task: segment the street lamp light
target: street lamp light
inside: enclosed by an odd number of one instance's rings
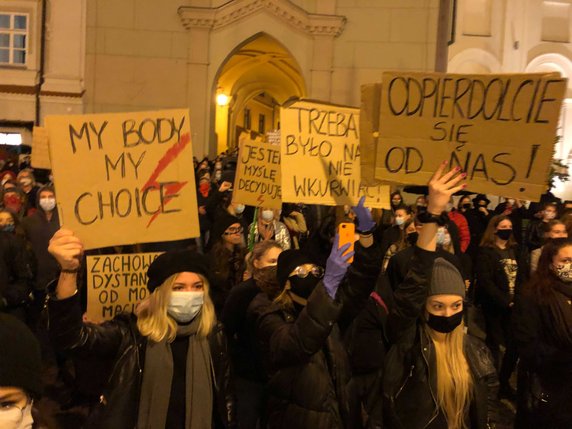
[[[216,101],[217,105],[222,106],[220,107],[225,106],[229,104],[230,98],[229,96],[223,93],[219,93],[216,97]]]

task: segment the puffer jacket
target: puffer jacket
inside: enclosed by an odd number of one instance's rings
[[[115,358],[115,363],[99,406],[90,419],[89,428],[121,428],[127,429],[136,427],[147,339],[140,334],[136,325],[136,317],[131,314],[120,314],[113,319],[99,325],[83,323],[78,293],[73,296],[62,300],[48,299],[48,330],[53,344],[58,350],[72,352],[76,356],[98,356],[102,358]],[[227,350],[226,341],[221,324],[217,324],[209,336],[209,343],[213,367],[213,390],[216,403],[213,407],[213,428],[236,428],[234,395],[231,388],[231,368]]]
[[[388,319],[388,331],[393,344],[386,357],[383,385],[383,405],[386,428],[421,429],[427,427],[438,417],[440,410],[437,401],[436,357],[432,340],[426,334],[419,319],[424,307],[427,296],[435,254],[416,247],[411,261],[409,273],[394,295],[394,304]],[[465,355],[473,378],[473,394],[468,415],[470,429],[483,429],[496,420],[496,398],[498,391],[498,379],[488,350],[482,341],[465,334],[464,341]]]
[[[290,428],[305,429],[342,429],[347,427],[348,403],[346,390],[349,379],[349,364],[336,322],[340,315],[342,308],[341,301],[330,299],[322,283],[319,283],[310,296],[306,306],[299,313],[294,309],[288,310],[270,301],[264,293],[258,294],[249,307],[249,313],[257,319],[257,336],[267,371],[270,376],[267,388],[268,392],[268,429]]]
[[[374,286],[374,280],[379,271],[381,256],[377,247],[364,248],[356,241],[354,260],[338,290],[335,301],[330,298],[321,282],[315,288],[303,309],[286,309],[274,303],[263,293],[258,294],[248,307],[247,318],[256,326],[258,345],[269,378],[268,387],[268,429],[286,428],[307,429],[348,429],[352,427],[349,408],[348,387],[350,376],[350,364],[342,337],[365,304]]]

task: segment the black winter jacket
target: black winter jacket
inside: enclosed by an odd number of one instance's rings
[[[63,300],[49,299],[48,304],[49,333],[53,344],[58,350],[72,352],[77,356],[98,356],[102,358],[115,357],[115,363],[99,408],[95,413],[95,418],[91,420],[89,427],[106,429],[113,428],[136,428],[147,339],[140,334],[136,325],[136,316],[129,314],[120,314],[112,320],[99,325],[83,323],[78,294]],[[231,368],[226,346],[226,339],[222,329],[222,325],[218,324],[209,336],[209,342],[214,372],[213,377],[213,388],[216,404],[213,405],[213,428],[236,428],[234,395],[231,388]]]
[[[23,243],[14,236],[8,233],[0,232],[0,309],[7,307],[8,310],[13,308],[22,306],[28,303],[31,290],[31,284],[32,276],[26,256],[25,249]]]
[[[342,308],[341,302],[332,300],[328,295],[322,283],[319,283],[308,299],[307,304],[299,313],[295,309],[289,310],[271,302],[265,294],[259,294],[250,305],[249,312],[256,316],[258,340],[263,353],[265,364],[270,377],[267,388],[268,392],[268,429],[342,429],[347,427],[348,405],[346,390],[349,379],[349,365],[336,322],[340,315]]]
[[[384,419],[388,428],[419,429],[425,428],[439,415],[440,411],[436,398],[437,387],[435,354],[433,343],[426,334],[419,319],[425,305],[435,254],[416,247],[410,266],[410,270],[404,281],[394,294],[394,304],[388,319],[388,331],[393,344],[386,357],[383,385]],[[468,416],[470,429],[482,429],[487,427],[487,421],[495,421],[496,397],[498,390],[498,379],[488,350],[484,344],[475,338],[465,334],[464,348],[466,357],[473,379],[473,396]]]
[[[501,262],[501,257],[496,249],[488,247],[480,247],[479,255],[475,271],[476,277],[476,292],[477,302],[481,304],[486,312],[497,312],[501,310],[508,310],[511,300],[508,280]],[[515,300],[520,293],[521,287],[526,280],[528,271],[526,264],[522,257],[518,247],[512,247],[514,256],[517,262],[517,274],[515,286]]]

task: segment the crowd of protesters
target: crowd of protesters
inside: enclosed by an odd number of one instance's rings
[[[572,393],[572,240],[572,202],[559,200],[547,192],[538,204],[506,198],[494,208],[486,195],[464,192],[462,171],[441,166],[413,205],[407,205],[400,190],[390,194],[391,208],[368,210],[362,201],[354,207],[284,203],[281,210],[249,207],[232,201],[236,154],[226,153],[212,159],[195,160],[198,210],[201,236],[195,239],[121,246],[84,252],[81,241],[72,231],[60,227],[53,184],[36,184],[32,168],[1,170],[0,251],[0,428],[14,428],[35,427],[65,427],[64,423],[51,421],[37,404],[42,396],[41,373],[25,370],[42,358],[44,368],[56,368],[57,387],[67,394],[57,396],[59,411],[81,406],[86,412],[72,427],[123,428],[324,428],[419,428],[448,429],[509,427],[502,409],[515,409],[514,428],[572,428],[572,409],[567,403]],[[147,270],[149,297],[138,305],[136,314],[123,314],[101,324],[86,319],[85,253],[125,253],[142,251],[164,251]],[[356,224],[356,241],[352,251],[338,245],[337,227],[342,221]]]

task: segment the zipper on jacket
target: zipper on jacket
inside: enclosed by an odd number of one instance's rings
[[[396,399],[404,388],[410,378],[412,378],[415,365],[412,365],[410,369],[409,375],[407,376],[399,390],[397,392],[395,396]]]
[[[434,393],[432,389],[430,377],[428,380],[429,389],[435,405],[436,407],[436,411],[437,411],[429,421],[424,427],[425,428],[426,428],[438,417],[439,413],[439,406],[438,402],[435,397]],[[429,372],[430,368],[429,363],[423,351],[427,349],[427,348],[423,346],[423,345],[420,340],[420,345],[422,349],[421,352],[422,355],[424,360],[427,367],[427,372],[429,375]]]

